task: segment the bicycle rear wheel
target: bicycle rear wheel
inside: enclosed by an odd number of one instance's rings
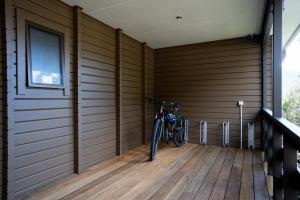
[[[176,146],[176,147],[180,147],[183,144],[184,140],[184,122],[185,120],[183,116],[179,116],[175,125],[173,139]]]
[[[150,151],[150,161],[151,161],[155,160],[156,156],[156,154],[158,146],[158,141],[161,134],[162,128],[162,123],[160,119],[156,119],[154,123],[154,124],[152,132],[151,140]]]

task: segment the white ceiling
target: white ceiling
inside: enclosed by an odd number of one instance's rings
[[[159,48],[179,45],[224,39],[245,36],[250,33],[260,33],[265,5],[265,0],[62,0],[66,3],[73,6],[78,5],[83,8],[85,13],[115,28],[121,28],[123,32],[142,42],[147,42],[150,47],[155,48]],[[183,16],[183,20],[179,22],[175,20],[178,15]]]
[[[299,25],[300,27],[300,0],[285,0],[284,3],[283,22],[283,35],[282,37],[283,41],[282,43],[284,47],[286,43],[289,40],[292,35],[296,30]]]

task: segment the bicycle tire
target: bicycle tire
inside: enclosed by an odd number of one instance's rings
[[[150,161],[151,161],[155,160],[156,156],[156,154],[158,146],[158,142],[160,134],[162,130],[162,123],[160,119],[156,119],[154,123],[154,124],[151,137],[150,154]]]
[[[183,116],[181,116],[177,119],[176,126],[174,129],[174,132],[173,139],[175,146],[178,147],[182,146],[182,145],[184,141],[184,122],[185,120]]]

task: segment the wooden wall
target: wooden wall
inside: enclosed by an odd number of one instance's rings
[[[230,120],[231,124],[232,143],[237,145],[239,129],[237,101],[242,98],[245,102],[245,122],[254,119],[261,107],[261,77],[260,48],[258,43],[243,38],[154,50],[137,41],[123,33],[117,45],[116,30],[86,15],[77,9],[80,16],[80,21],[74,14],[74,9],[58,1],[46,0],[6,0],[12,3],[12,16],[8,16],[13,24],[11,36],[13,41],[8,44],[14,53],[11,62],[13,68],[8,70],[14,84],[0,87],[9,91],[11,99],[7,105],[3,105],[4,110],[0,110],[0,117],[9,110],[10,117],[7,121],[11,126],[11,130],[1,129],[7,132],[10,140],[8,146],[2,145],[3,135],[0,130],[0,154],[4,146],[9,155],[8,160],[3,166],[9,166],[4,175],[10,180],[6,191],[11,198],[20,197],[51,182],[76,172],[80,172],[100,161],[115,156],[118,150],[117,141],[121,141],[121,153],[142,144],[143,133],[147,142],[150,138],[154,112],[154,105],[144,101],[144,96],[161,96],[167,100],[176,99],[183,102],[183,111],[191,123],[190,130],[192,143],[198,141],[198,122],[202,119],[207,119],[209,123],[209,144],[220,144],[221,132],[221,124],[223,120]],[[26,82],[26,73],[18,74],[20,66],[25,66],[25,55],[20,52],[20,45],[18,41],[21,29],[16,27],[18,23],[16,9],[42,19],[46,22],[63,26],[70,34],[68,47],[70,50],[67,61],[70,65],[70,70],[67,76],[68,86],[67,91],[54,89],[28,88]],[[117,65],[118,61],[117,50],[118,45],[121,54],[119,58],[121,73],[118,74]],[[117,101],[120,96],[121,120],[117,120],[119,115]],[[24,87],[23,93],[18,93],[20,86]],[[117,82],[122,86],[119,92]],[[2,71],[7,71],[1,63]],[[5,159],[0,156],[0,164]],[[2,167],[0,167],[0,178],[2,174]],[[0,45],[0,53],[4,54]],[[18,81],[22,77],[23,82]]]
[[[265,107],[271,109],[269,110],[273,110],[273,103],[272,99],[273,93],[273,76],[272,63],[273,51],[272,42],[273,38],[271,36],[268,40],[266,47],[266,68],[264,74],[265,72],[265,77],[266,82],[264,83],[265,85],[264,95],[265,99],[264,101],[265,105],[264,105]]]
[[[72,85],[73,77],[71,68],[68,81],[70,82],[69,95],[64,95],[63,90],[56,90],[36,88],[26,88],[25,93],[20,95],[16,93],[14,101],[15,113],[14,130],[15,134],[14,139],[14,161],[15,165],[14,176],[14,187],[13,191],[15,196],[19,196],[42,186],[59,178],[73,173],[74,168],[73,131],[73,90]],[[13,1],[15,7],[25,12],[41,18],[44,20],[61,25],[68,29],[71,33],[70,46],[72,49],[72,30],[73,26],[72,15],[72,9],[63,4],[58,1],[41,1],[37,0],[25,1]],[[19,83],[15,82],[15,89],[27,83],[24,82]],[[66,63],[72,63],[72,52],[70,52],[69,59]],[[16,74],[16,76],[24,76],[24,81],[27,74]],[[18,49],[16,49],[18,56],[25,56],[20,54]],[[19,68],[22,63],[18,63]]]
[[[239,38],[227,40],[219,41],[160,49],[155,50],[155,95],[167,100],[175,99],[183,103],[182,111],[186,117],[190,122],[190,140],[194,143],[199,143],[199,124],[200,120],[208,120],[208,144],[216,145],[220,145],[222,141],[222,122],[227,119],[230,123],[230,140],[231,145],[235,146],[239,145],[239,108],[237,105],[238,100],[242,99],[245,103],[244,110],[244,137],[245,139],[246,126],[249,121],[254,121],[261,108],[262,94],[262,78],[261,55],[261,49],[259,43],[255,41],[250,41],[245,38]],[[256,123],[256,144],[260,144],[260,124]]]
[[[1,89],[10,89],[12,99],[7,106],[3,105],[4,109],[12,108],[10,113],[13,117],[8,119],[13,128],[8,131],[11,139],[9,145],[5,148],[10,156],[8,159],[10,166],[5,173],[8,180],[6,192],[9,199],[20,197],[54,181],[71,174],[78,173],[99,162],[115,156],[117,152],[117,135],[122,136],[122,153],[142,144],[142,110],[147,117],[152,115],[150,106],[143,108],[143,97],[142,88],[145,84],[145,94],[153,94],[153,51],[150,47],[146,47],[145,55],[141,48],[145,45],[121,32],[122,38],[121,61],[120,65],[122,73],[120,77],[116,76],[116,30],[83,13],[79,7],[73,8],[59,1],[46,0],[42,1],[38,0],[6,0],[11,3],[8,7],[12,14],[9,18],[13,24],[11,36],[13,43],[8,44],[12,49],[13,54],[12,65],[13,89],[1,85]],[[66,78],[68,85],[65,90],[27,87],[26,78],[26,69],[20,74],[20,68],[26,66],[25,52],[20,50],[25,37],[24,27],[20,28],[19,22],[20,12],[43,20],[46,27],[48,23],[59,25],[69,32],[69,51],[66,62],[71,66]],[[119,78],[122,84],[121,105],[123,114],[121,135],[117,133],[116,83]],[[2,164],[2,149],[4,144],[2,130],[7,130],[0,128],[0,179],[2,175],[2,167],[8,164]],[[0,41],[0,53],[4,55]],[[2,109],[0,109],[0,119],[2,119]],[[2,65],[0,57],[1,69],[6,70]],[[0,101],[2,101],[2,92],[0,92]],[[20,88],[25,88],[20,94]],[[143,80],[142,76],[148,78]],[[1,128],[3,120],[0,121]]]
[[[86,15],[82,15],[82,41],[81,78],[82,117],[81,142],[82,152],[81,156],[82,162],[82,167],[84,168],[110,157],[114,156],[116,153],[116,121],[115,98],[115,30],[105,25]]]
[[[124,152],[137,146],[142,144],[142,94],[142,59],[142,48],[141,43],[122,33],[121,40],[121,58],[122,78],[121,82],[122,88],[121,87],[122,94],[121,107],[122,105],[121,134],[121,152]]]

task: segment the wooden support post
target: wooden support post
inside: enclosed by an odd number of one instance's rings
[[[73,10],[74,34],[73,38],[74,38],[73,42],[74,56],[74,71],[75,75],[74,88],[74,99],[75,97],[74,104],[74,112],[75,110],[74,123],[75,130],[74,139],[74,169],[75,173],[80,173],[82,167],[80,162],[81,152],[81,122],[82,124],[81,115],[81,89],[80,85],[81,81],[81,22],[82,8],[75,6],[74,5]]]
[[[274,32],[273,39],[273,117],[281,117],[282,115],[282,109],[281,111],[282,105],[282,56],[282,20],[283,4],[283,0],[274,0],[274,4],[273,31]]]
[[[122,42],[122,31],[121,29],[117,29],[115,33],[116,43],[116,62],[115,60],[116,68],[115,72],[116,78],[115,77],[116,83],[116,153],[117,155],[121,155],[122,151],[122,133],[121,135],[122,129],[122,73],[121,58],[122,52],[121,48]]]
[[[288,138],[284,136],[284,153],[283,172],[284,176],[283,181],[284,195],[284,199],[293,200],[297,200],[298,198],[298,192],[296,188],[296,184],[300,184],[294,181],[294,176],[296,176],[298,172],[297,169],[297,150],[294,146],[292,141]]]
[[[283,4],[283,0],[274,0],[273,28],[273,87],[273,118],[280,118],[282,115],[282,22]],[[282,144],[282,138],[281,133],[279,133],[278,129],[273,129],[273,146],[272,150],[274,155],[272,164],[273,168],[273,193],[275,199],[283,199],[283,193],[281,185],[282,179],[281,180],[282,174],[282,164],[279,157]],[[284,199],[290,199],[285,196],[286,192],[284,192]]]
[[[14,46],[15,48],[14,36],[13,23],[14,25],[13,16],[13,11],[12,4],[11,0],[0,0],[1,17],[2,23],[1,22],[2,42],[3,52],[2,56],[3,60],[3,68],[2,66],[3,74],[3,135],[4,142],[3,144],[4,150],[3,157],[4,161],[3,166],[3,199],[8,199],[6,200],[14,199],[14,193],[15,175],[14,171],[15,167],[14,162],[15,158],[14,129],[14,99],[16,91],[14,87],[15,79],[15,65]]]
[[[146,113],[145,104],[146,86],[146,74],[145,76],[146,70],[145,71],[146,63],[146,43],[142,43],[141,52],[142,56],[141,60],[142,74],[141,73],[142,81],[141,93],[142,107],[142,144],[146,144]]]

